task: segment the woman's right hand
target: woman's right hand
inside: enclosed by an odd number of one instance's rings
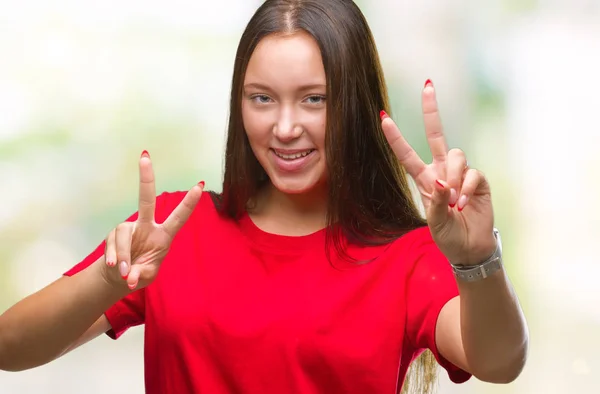
[[[130,290],[140,289],[150,284],[155,279],[162,261],[168,252],[172,241],[175,236],[189,218],[200,199],[204,185],[204,181],[193,187],[165,221],[161,224],[155,223],[155,209],[156,195],[154,175],[150,158],[145,150],[139,161],[140,177],[138,219],[134,222],[125,222],[118,225],[108,236],[106,240],[105,257],[106,264],[105,275],[107,281],[121,287],[125,281]]]

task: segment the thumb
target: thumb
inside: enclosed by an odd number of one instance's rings
[[[431,196],[431,202],[427,214],[427,221],[432,228],[438,228],[445,225],[449,217],[449,202],[451,194],[451,189],[448,183],[439,179],[435,181],[434,191]]]

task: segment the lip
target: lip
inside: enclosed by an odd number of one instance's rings
[[[272,150],[280,154],[287,155],[289,155],[304,152],[310,150],[314,149],[313,148],[299,149],[280,149],[272,148]]]
[[[297,159],[290,160],[286,160],[278,156],[276,153],[285,154],[289,155],[306,151],[307,149],[284,150],[282,149],[271,149],[271,154],[274,163],[277,168],[282,172],[296,172],[301,170],[307,166],[312,159],[315,154],[316,154],[316,150],[312,150],[312,152],[305,156]]]

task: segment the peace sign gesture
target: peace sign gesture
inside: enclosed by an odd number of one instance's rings
[[[443,131],[433,84],[428,80],[422,93],[422,104],[426,137],[432,154],[432,163],[426,165],[404,138],[394,121],[383,110],[381,114],[383,131],[393,151],[410,176],[414,179],[421,195],[432,237],[441,251],[454,264],[474,265],[485,261],[495,251],[496,243],[493,233],[493,212],[490,187],[484,175],[479,171],[469,168],[464,152],[458,148],[449,151]]]
[[[134,222],[125,222],[118,225],[109,235],[106,240],[105,258],[107,269],[106,277],[113,283],[121,283],[125,280],[130,290],[144,287],[151,283],[155,278],[161,263],[169,250],[172,240],[191,215],[201,196],[205,182],[200,183],[192,188],[164,222],[160,224],[155,222],[156,189],[152,164],[148,154],[145,150],[140,158],[139,167],[140,174],[138,219]]]

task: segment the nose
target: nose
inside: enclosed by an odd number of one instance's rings
[[[291,141],[300,137],[303,132],[303,128],[299,125],[296,119],[294,110],[291,108],[282,108],[279,114],[277,121],[273,127],[273,133],[277,139],[283,142],[287,142]]]

